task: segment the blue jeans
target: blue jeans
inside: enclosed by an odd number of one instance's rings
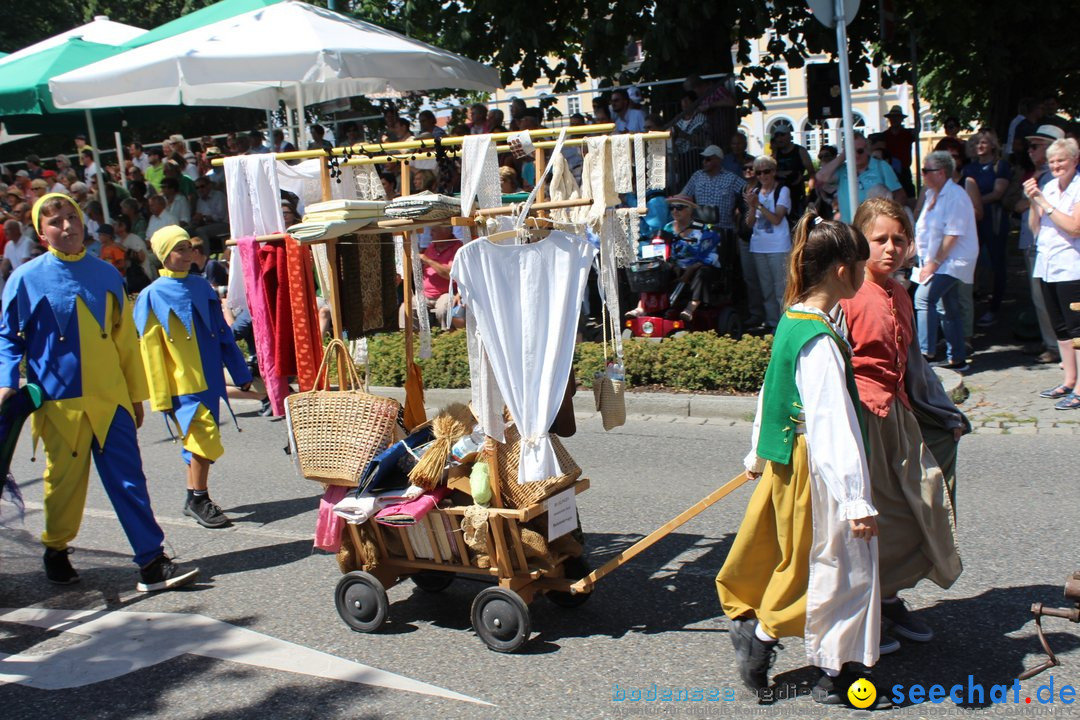
[[[925,356],[933,356],[936,351],[938,323],[942,324],[947,347],[948,360],[957,363],[966,361],[963,316],[963,311],[959,299],[960,281],[955,277],[936,273],[927,284],[919,286],[915,294],[914,303],[920,349]],[[939,301],[944,311],[943,318],[939,312]]]

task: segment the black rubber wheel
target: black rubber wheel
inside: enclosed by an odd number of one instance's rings
[[[499,587],[489,587],[480,592],[474,600],[471,610],[472,625],[483,642],[491,649],[498,652],[509,653],[516,651],[528,640],[531,630],[531,621],[528,607],[520,597],[512,591]]]
[[[415,585],[424,592],[431,593],[438,593],[444,590],[452,584],[455,578],[454,574],[449,572],[435,571],[423,571],[412,575],[412,579]]]
[[[545,593],[546,598],[559,607],[568,608],[575,608],[585,603],[591,596],[592,592],[574,593],[553,590]],[[586,576],[592,570],[584,557],[570,557],[563,562],[564,576],[571,580],[578,580]]]
[[[384,624],[387,618],[389,603],[386,592],[381,582],[371,574],[363,571],[354,571],[344,575],[338,582],[335,593],[335,602],[338,613],[342,620],[356,632],[375,632]]]

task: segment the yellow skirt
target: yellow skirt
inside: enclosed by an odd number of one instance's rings
[[[745,616],[755,616],[764,630],[772,637],[803,636],[805,627],[809,565],[813,536],[813,515],[810,474],[805,435],[796,435],[791,464],[768,463],[749,502],[744,518],[724,564],[716,578],[717,591],[725,614],[733,619]]]

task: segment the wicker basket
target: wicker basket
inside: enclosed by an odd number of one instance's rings
[[[606,371],[599,371],[594,376],[593,387],[595,406],[600,413],[604,429],[608,431],[625,424],[626,417],[625,400],[625,382],[618,380],[611,380]]]
[[[355,487],[359,482],[361,474],[370,460],[393,441],[400,407],[398,401],[364,392],[356,370],[343,343],[335,339],[328,345],[312,391],[289,395],[286,400],[289,429],[302,473],[306,478],[323,483]],[[336,391],[317,389],[327,386],[328,360],[336,349],[341,366],[348,369],[346,387]]]
[[[520,451],[520,436],[516,424],[508,424],[505,431],[505,443],[497,445],[497,463],[499,475],[499,486],[502,500],[505,506],[513,508],[525,507],[542,501],[569,486],[579,478],[582,472],[556,435],[549,436],[562,474],[545,480],[520,484],[518,480]]]

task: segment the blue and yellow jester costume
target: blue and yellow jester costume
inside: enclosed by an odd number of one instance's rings
[[[130,309],[121,278],[110,264],[81,252],[70,256],[50,247],[49,252],[16,268],[4,288],[0,316],[0,387],[19,388],[21,361],[25,356],[27,381],[39,385],[45,394],[42,406],[31,418],[33,445],[42,439],[45,451],[43,544],[50,550],[64,550],[78,533],[85,504],[91,456],[135,555],[135,562],[144,567],[162,555],[164,537],[151,508],[136,435],[133,405],[148,398],[147,384]],[[35,227],[39,208],[48,195],[34,205]]]
[[[182,458],[190,465],[192,452],[213,462],[224,453],[219,432],[220,400],[228,404],[223,368],[227,368],[234,383],[240,387],[253,380],[246,362],[223,315],[218,295],[204,277],[161,269],[159,278],[141,292],[135,303],[134,321],[141,340],[141,352],[149,387],[151,409],[173,415],[183,440]],[[167,255],[178,242],[189,239],[188,234],[176,225],[159,230],[154,237],[154,250],[161,257]]]

